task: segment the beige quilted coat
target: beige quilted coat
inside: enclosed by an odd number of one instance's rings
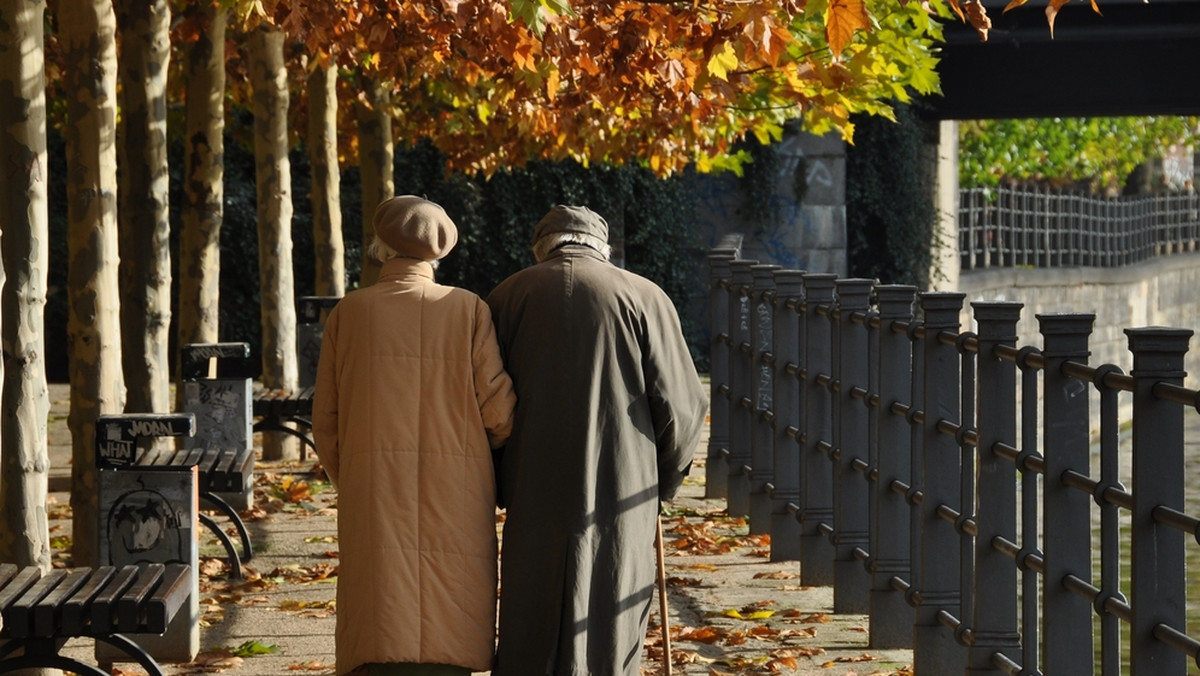
[[[497,576],[494,475],[490,449],[503,445],[510,433],[516,397],[509,377],[503,369],[488,306],[472,292],[434,283],[432,266],[421,260],[396,258],[386,262],[375,285],[347,294],[326,321],[314,397],[313,428],[318,456],[337,489],[340,562],[337,597],[336,661],[339,675],[365,663],[400,662],[451,664],[482,672],[491,668],[494,650]]]

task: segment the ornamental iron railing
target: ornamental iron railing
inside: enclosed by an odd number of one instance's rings
[[[725,499],[731,516],[747,516],[751,533],[770,533],[772,561],[800,561],[801,584],[832,586],[835,613],[868,613],[871,648],[912,648],[917,675],[962,673],[1168,676],[1187,673],[1189,658],[1200,664],[1200,642],[1187,634],[1186,547],[1200,545],[1200,520],[1185,513],[1184,418],[1200,411],[1200,392],[1183,387],[1183,362],[1192,330],[1156,327],[1126,329],[1133,370],[1087,364],[1094,314],[1039,314],[1042,347],[1016,345],[1020,302],[972,302],[976,333],[959,329],[965,295],[792,270],[739,259],[736,249],[714,249],[710,255],[712,430],[706,465],[706,496]],[[1132,398],[1131,420],[1119,420],[1118,396]],[[1092,400],[1100,406],[1098,441],[1089,424]]]

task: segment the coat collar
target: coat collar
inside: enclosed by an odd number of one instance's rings
[[[432,281],[434,277],[434,269],[430,262],[416,259],[398,257],[387,260],[382,264],[379,276],[379,281],[403,281],[426,280]]]
[[[569,243],[554,249],[545,256],[543,262],[558,258],[571,257],[585,257],[607,262],[607,260],[602,253],[588,246],[574,243]]]

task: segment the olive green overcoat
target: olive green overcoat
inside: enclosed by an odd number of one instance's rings
[[[661,502],[674,496],[689,468],[707,411],[707,398],[683,338],[677,313],[669,297],[651,281],[612,265],[593,249],[570,244],[551,253],[546,260],[506,279],[488,296],[504,361],[517,390],[518,405],[513,429],[501,461],[500,486],[508,510],[502,536],[499,644],[494,676],[636,676],[655,585],[655,532]]]

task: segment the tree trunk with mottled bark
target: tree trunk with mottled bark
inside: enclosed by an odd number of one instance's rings
[[[362,198],[363,255],[360,287],[369,286],[377,280],[380,264],[366,256],[367,247],[374,237],[373,219],[376,208],[381,202],[394,196],[394,145],[390,114],[388,110],[390,97],[387,88],[371,79],[364,78],[363,87],[367,102],[360,101],[356,108],[359,138],[359,162]]]
[[[308,147],[311,171],[311,194],[315,259],[315,295],[339,297],[345,294],[345,267],[341,209],[340,204],[340,172],[338,163],[336,67],[318,64],[310,75],[308,83],[309,111]]]
[[[223,219],[224,105],[226,75],[224,54],[227,12],[214,2],[189,6],[187,11],[204,13],[200,22],[205,28],[184,53],[185,94],[186,100],[179,268],[178,345],[219,342],[220,233]],[[182,407],[183,389],[179,388],[176,394],[176,407]]]
[[[171,311],[171,280],[166,101],[167,70],[170,58],[170,9],[166,0],[115,0],[117,23],[122,43],[119,66],[121,122],[118,131],[118,161],[120,166],[119,221],[122,356],[127,393],[127,412],[166,412],[170,410],[170,375],[169,334]]]
[[[98,564],[99,531],[98,518],[98,475],[95,466],[95,421],[100,414],[121,413],[124,401],[120,337],[118,274],[116,123],[117,58],[115,40],[115,16],[110,0],[60,0],[58,8],[58,37],[64,53],[64,91],[68,91],[66,124],[68,227],[68,339],[71,397],[68,424],[72,437],[73,563],[86,566]]]
[[[292,256],[291,224],[293,211],[287,131],[288,93],[283,50],[284,34],[277,30],[259,27],[251,35],[249,66],[254,120],[260,289],[262,320],[262,386],[270,390],[297,391],[299,382]],[[263,438],[263,457],[267,460],[299,458],[299,447],[294,438],[277,433],[264,433]]]
[[[49,467],[47,440],[48,393],[45,374],[43,313],[47,292],[48,212],[44,47],[44,3],[40,0],[0,0],[0,166],[4,167],[4,189],[0,191],[0,222],[4,229],[2,241],[3,266],[2,317],[0,321],[4,358],[2,418],[0,433],[0,489],[3,517],[0,521],[0,560],[49,570],[51,563],[46,507]]]

